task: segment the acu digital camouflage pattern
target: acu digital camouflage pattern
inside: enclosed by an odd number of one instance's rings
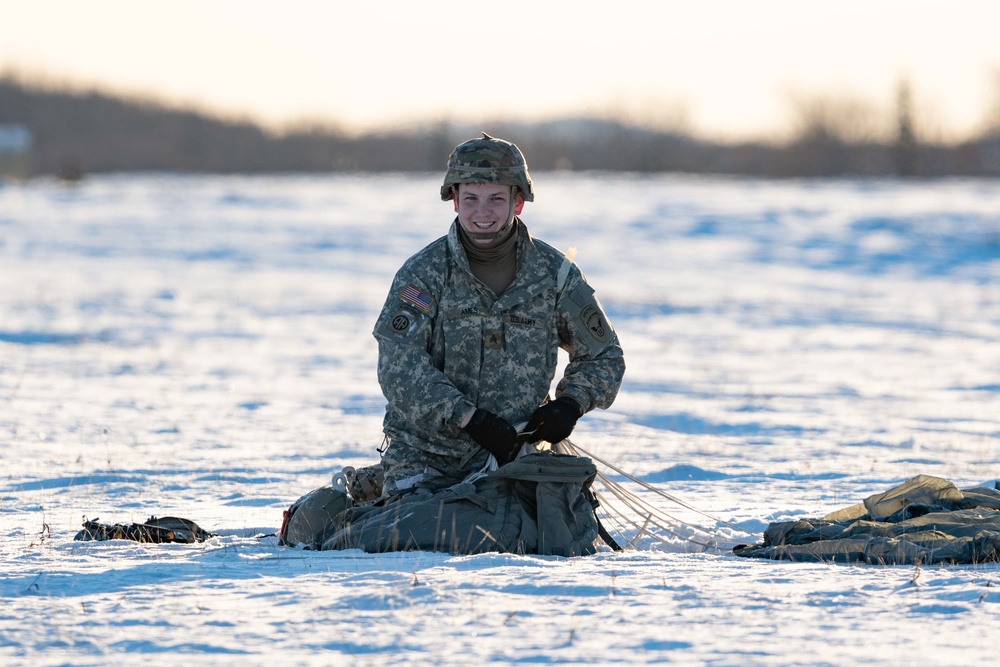
[[[515,280],[499,298],[473,276],[454,222],[448,235],[437,240],[406,262],[396,276],[373,333],[379,344],[378,378],[388,403],[383,427],[391,445],[383,454],[387,493],[413,485],[443,488],[484,465],[487,455],[458,425],[473,407],[491,411],[515,425],[526,422],[537,407],[545,401],[556,371],[558,348],[566,349],[570,359],[555,395],[569,395],[586,410],[610,407],[619,390],[625,367],[619,340],[579,269],[573,264],[561,287],[556,280],[565,259],[561,252],[529,235],[523,223],[517,220],[517,268]]]
[[[534,201],[533,186],[528,171],[526,161],[518,147],[513,143],[492,137],[484,132],[482,139],[472,139],[461,144],[454,149],[449,159],[447,171],[441,190],[441,198],[446,201],[453,198],[453,187],[461,183],[496,183],[518,187],[526,201]]]

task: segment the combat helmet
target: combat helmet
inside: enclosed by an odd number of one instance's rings
[[[533,201],[534,197],[533,188],[525,159],[519,148],[513,143],[493,137],[484,132],[482,138],[468,140],[457,146],[450,155],[446,174],[441,190],[441,199],[447,201],[453,198],[453,187],[461,183],[497,183],[518,187],[525,201]]]

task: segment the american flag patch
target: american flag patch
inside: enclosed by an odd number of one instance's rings
[[[428,312],[432,301],[432,297],[411,284],[407,284],[403,290],[400,296],[402,300],[415,307],[423,312]]]

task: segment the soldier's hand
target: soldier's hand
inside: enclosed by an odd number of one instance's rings
[[[515,459],[520,446],[517,440],[517,433],[513,426],[504,419],[490,412],[477,409],[464,429],[475,442],[493,455],[501,466]]]
[[[579,404],[573,399],[568,396],[563,396],[551,401],[547,402],[535,410],[523,431],[528,434],[529,442],[536,442],[542,440],[552,443],[557,443],[569,437],[582,413]]]

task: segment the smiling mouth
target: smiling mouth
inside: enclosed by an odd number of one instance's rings
[[[497,221],[492,221],[490,222],[473,222],[474,226],[480,229],[488,229],[495,225]]]

